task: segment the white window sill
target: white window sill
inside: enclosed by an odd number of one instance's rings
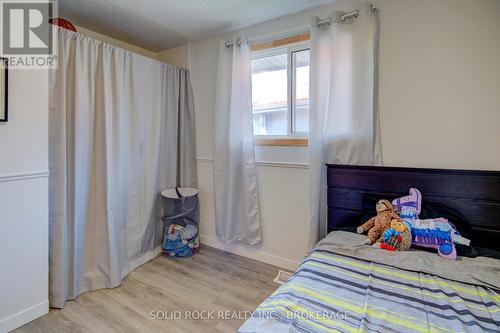
[[[254,138],[254,144],[257,146],[308,146],[308,139],[306,138],[294,138],[290,137],[278,138],[273,138],[257,137],[259,138]]]

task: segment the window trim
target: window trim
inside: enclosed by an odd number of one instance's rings
[[[273,47],[259,49],[251,52],[251,60],[282,54],[286,53],[287,57],[287,135],[280,136],[264,135],[254,135],[254,144],[260,146],[308,146],[308,132],[293,132],[293,117],[292,115],[294,106],[293,99],[295,95],[292,88],[295,82],[295,76],[293,68],[292,53],[310,49],[310,42],[308,33],[307,35],[307,39],[301,39],[297,43],[293,37],[290,39],[295,41],[294,42]],[[267,45],[272,45],[274,42],[268,42]]]
[[[269,136],[254,136],[254,144],[258,146],[308,146],[309,142],[307,137],[287,137],[281,136],[283,137]]]
[[[289,52],[290,79],[288,81],[291,86],[289,89],[289,111],[290,109],[289,115],[290,119],[289,120],[289,127],[288,132],[295,136],[299,136],[306,137],[308,136],[308,132],[302,132],[294,131],[294,118],[293,116],[296,112],[296,88],[296,77],[295,64],[294,60],[293,53],[303,51],[310,50],[310,43],[307,43],[307,45],[299,45],[296,47],[290,49]]]
[[[287,37],[277,39],[259,43],[253,44],[251,48],[252,53],[260,51],[274,48],[281,47],[291,44],[296,44],[300,42],[308,42],[309,44],[310,38],[310,32],[307,31],[303,33]]]

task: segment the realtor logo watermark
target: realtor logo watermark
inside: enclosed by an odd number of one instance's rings
[[[9,68],[40,69],[54,68],[57,63],[54,52],[55,46],[54,30],[49,22],[50,18],[56,17],[57,3],[52,0],[0,0],[1,5],[2,31],[1,35],[2,39],[2,56],[7,58]]]

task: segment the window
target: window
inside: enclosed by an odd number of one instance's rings
[[[306,48],[305,50],[293,51],[291,56],[293,73],[292,80],[292,88],[291,92],[292,100],[292,132],[297,133],[307,133],[309,129],[309,68],[310,50]]]
[[[287,123],[288,85],[287,52],[274,55],[269,55],[252,60],[252,107],[253,115],[254,135],[264,135],[285,136],[288,134]]]
[[[290,138],[302,138],[307,137],[309,122],[309,48],[308,43],[301,42],[253,52],[251,65],[252,73],[252,104],[254,135],[258,136]]]

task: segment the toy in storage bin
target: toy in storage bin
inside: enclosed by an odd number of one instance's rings
[[[199,219],[198,190],[194,188],[184,187],[172,188],[164,190],[161,193],[164,203],[164,211],[167,213],[162,217],[163,225],[163,234],[162,245],[163,253],[166,257],[173,258],[178,258],[189,257],[199,252],[200,248],[198,223]]]

